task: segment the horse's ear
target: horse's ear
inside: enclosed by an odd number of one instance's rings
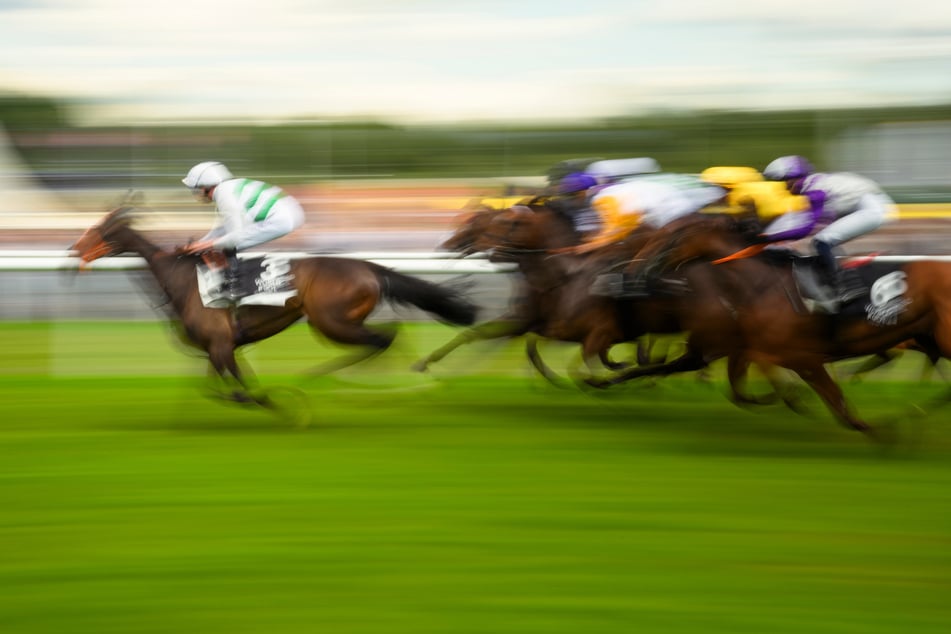
[[[110,207],[114,209],[121,208],[140,206],[144,203],[145,197],[143,192],[134,190],[130,188],[123,193]]]
[[[129,194],[126,200],[126,205],[134,207],[144,205],[145,201],[145,196],[144,192],[140,191],[134,191],[130,190]]]

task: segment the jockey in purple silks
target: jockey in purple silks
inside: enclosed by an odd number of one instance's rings
[[[841,305],[857,298],[864,290],[837,265],[834,250],[842,244],[872,231],[898,216],[894,202],[875,182],[857,174],[845,172],[828,173],[817,172],[804,157],[792,155],[775,158],[762,173],[767,180],[784,181],[793,194],[805,196],[809,202],[809,209],[783,214],[766,227],[761,237],[766,242],[791,241],[813,236],[812,243],[821,265],[824,281],[832,290],[833,296],[825,306],[830,312],[836,312]]]

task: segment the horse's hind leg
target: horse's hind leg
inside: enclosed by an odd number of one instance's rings
[[[382,328],[371,329],[363,324],[357,324],[349,322],[330,322],[323,320],[317,323],[311,320],[310,324],[315,333],[320,332],[332,341],[342,344],[360,346],[360,350],[329,361],[313,368],[306,373],[311,376],[318,376],[331,373],[367,360],[378,355],[390,347],[396,335],[395,328],[390,331],[386,331]]]

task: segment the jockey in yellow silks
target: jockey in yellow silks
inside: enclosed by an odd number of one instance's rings
[[[767,181],[759,171],[752,167],[738,166],[716,166],[705,169],[700,175],[701,180],[725,188],[727,192],[722,204],[708,208],[710,212],[753,216],[763,223],[767,223],[784,214],[808,209],[810,202],[803,196],[798,196],[791,193],[783,182]]]

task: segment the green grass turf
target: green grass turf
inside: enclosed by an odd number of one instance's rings
[[[710,384],[687,375],[597,396],[551,388],[527,372],[518,345],[473,345],[421,377],[406,370],[412,360],[454,334],[448,326],[407,327],[392,350],[361,369],[315,380],[298,391],[302,370],[329,356],[330,348],[298,327],[248,351],[262,385],[294,388],[274,393],[292,413],[313,413],[309,428],[298,427],[275,415],[206,399],[199,385],[204,365],[169,343],[162,324],[0,324],[0,633],[25,632],[354,632],[512,632],[937,633],[951,630],[951,435],[942,409],[922,414],[915,406],[940,393],[940,384],[917,381],[921,360],[915,354],[845,390],[859,411],[875,424],[895,423],[899,442],[886,450],[835,424],[814,397],[806,398],[815,415],[804,418],[776,406],[745,412],[726,401],[718,372]],[[548,348],[545,353],[562,368],[572,353]]]

